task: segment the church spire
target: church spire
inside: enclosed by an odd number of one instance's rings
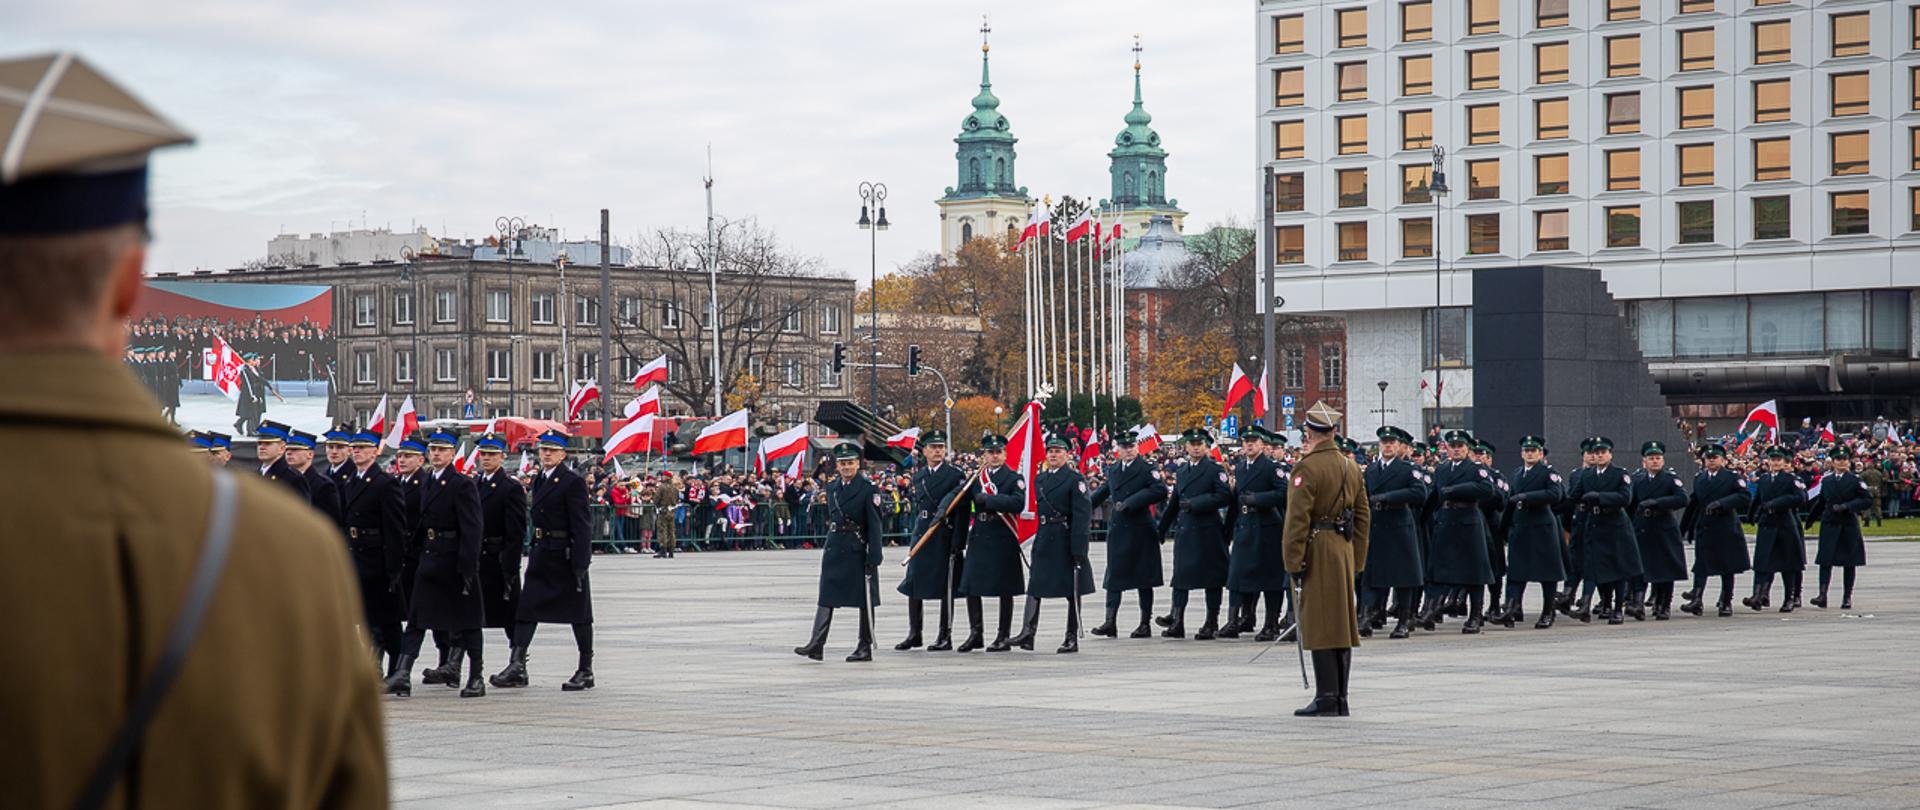
[[[1000,101],[993,92],[990,75],[990,25],[983,15],[981,34],[981,76],[978,94],[972,99],[972,111],[962,122],[961,131],[955,139],[957,146],[958,184],[949,190],[945,198],[1024,197],[1015,179],[1015,138],[1011,132],[1010,121],[999,111]]]
[[[1165,197],[1166,151],[1162,148],[1160,136],[1151,127],[1152,117],[1144,108],[1142,85],[1141,38],[1136,34],[1133,49],[1134,90],[1132,107],[1124,118],[1126,126],[1115,138],[1115,148],[1110,152],[1112,188],[1111,199],[1115,204],[1129,208],[1170,208],[1173,204]]]
[[[1142,68],[1141,57],[1142,47],[1139,35],[1135,35],[1135,42],[1133,47],[1134,59],[1133,67],[1135,75],[1133,105],[1132,109],[1124,119],[1130,125],[1138,125],[1143,126],[1151,122],[1152,116],[1145,111],[1143,104],[1141,73]]]
[[[991,31],[987,18],[984,14],[981,28],[982,40],[981,48],[982,56],[982,69],[979,95],[974,98],[973,103],[976,110],[992,110],[997,109],[999,102],[996,96],[992,93],[989,66],[990,43],[988,38]]]

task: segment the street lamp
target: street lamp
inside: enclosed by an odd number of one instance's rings
[[[1440,350],[1440,311],[1442,304],[1442,261],[1438,238],[1441,231],[1441,199],[1451,191],[1445,179],[1444,164],[1446,151],[1436,143],[1432,148],[1432,165],[1429,183],[1423,184],[1435,207],[1435,213],[1430,231],[1430,244],[1435,263],[1435,305],[1432,316],[1431,356],[1434,364],[1434,388],[1435,402],[1433,424],[1439,425],[1441,417],[1442,396]]]
[[[1376,383],[1381,394],[1380,415],[1380,426],[1382,431],[1386,425],[1386,393],[1389,386],[1389,382],[1385,380],[1381,380]]]
[[[862,182],[858,188],[862,203],[858,226],[870,231],[870,332],[868,336],[870,343],[870,409],[877,419],[879,415],[878,390],[878,322],[877,297],[877,232],[888,228],[890,224],[887,218],[884,202],[887,196],[887,187],[882,183]]]

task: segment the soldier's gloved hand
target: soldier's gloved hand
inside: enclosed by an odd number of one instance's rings
[[[1238,501],[1241,505],[1245,505],[1249,506],[1253,504],[1253,498],[1251,493],[1243,492],[1238,495]]]
[[[582,569],[574,571],[574,576],[576,584],[576,593],[583,592],[587,579],[587,574],[586,570]]]
[[[1592,492],[1583,494],[1581,499],[1583,504],[1590,505],[1596,505],[1600,498],[1600,493],[1593,493]]]

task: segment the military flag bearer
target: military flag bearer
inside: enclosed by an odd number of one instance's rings
[[[981,470],[968,484],[973,508],[959,590],[966,596],[970,636],[956,649],[961,653],[982,649],[984,597],[994,597],[998,603],[997,635],[984,649],[988,652],[1004,652],[1011,649],[1010,640],[1014,597],[1026,594],[1023,554],[1013,520],[1026,509],[1025,483],[1021,475],[1005,465],[1006,441],[1005,437],[987,432],[980,440]]]

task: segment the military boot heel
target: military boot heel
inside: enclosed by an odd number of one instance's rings
[[[816,616],[811,636],[807,643],[794,649],[795,654],[817,661],[822,660],[824,655],[824,646],[828,636],[832,615],[832,608],[818,607],[816,611]],[[494,685],[498,687],[500,683],[496,681]]]
[[[488,679],[489,683],[496,688],[521,688],[529,685],[529,677],[526,665],[528,658],[528,651],[526,647],[515,647],[510,650],[510,661],[506,668]]]
[[[1111,638],[1117,638],[1118,634],[1117,622],[1118,606],[1107,608],[1105,622],[1089,631],[1092,635]]]
[[[1029,596],[1025,603],[1021,632],[1008,642],[1010,647],[1015,647],[1031,652],[1034,648],[1034,638],[1037,628],[1040,606],[1040,602],[1037,597]]]
[[[439,659],[437,666],[421,670],[421,681],[423,685],[444,684],[451,686],[458,686],[457,681],[446,681],[446,671],[449,664],[449,659],[452,648],[440,648],[438,653]]]
[[[595,688],[595,677],[591,666],[592,658],[592,653],[581,653],[579,665],[573,676],[561,685],[562,691],[571,692],[589,690]]]
[[[415,656],[409,655],[401,655],[398,660],[395,673],[389,675],[384,684],[384,693],[400,697],[409,697],[411,693],[411,668],[415,661]]]

